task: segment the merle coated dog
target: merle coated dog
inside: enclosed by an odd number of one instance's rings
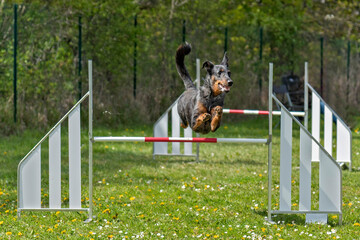
[[[178,111],[181,121],[181,126],[186,129],[189,124],[193,131],[204,134],[210,133],[210,131],[214,132],[219,128],[222,116],[225,95],[229,92],[233,82],[230,76],[230,71],[228,68],[228,58],[225,52],[222,62],[218,66],[209,61],[204,62],[203,65],[207,72],[203,85],[198,90],[194,85],[184,63],[185,56],[191,52],[191,44],[186,43],[179,46],[176,52],[176,64],[177,70],[185,85],[186,90],[180,98],[178,102]]]

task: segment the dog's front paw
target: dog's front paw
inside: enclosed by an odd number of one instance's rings
[[[221,106],[217,106],[212,109],[212,113],[218,116],[221,115],[222,115],[223,111],[223,108]]]
[[[203,114],[199,117],[203,123],[204,122],[209,121],[211,119],[211,115],[209,113],[205,113]]]
[[[212,108],[211,112],[212,116],[211,127],[211,131],[214,132],[219,128],[223,112],[223,108],[221,106],[217,106],[213,108]]]
[[[203,126],[208,126],[210,125],[211,115],[208,113],[204,113],[197,117],[197,118],[195,123],[193,127],[192,126],[193,131],[198,132],[205,132],[202,129],[205,127]]]

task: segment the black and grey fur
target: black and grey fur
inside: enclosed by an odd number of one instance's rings
[[[191,52],[191,45],[187,43],[184,44],[179,46],[176,53],[176,64],[177,70],[184,83],[186,89],[184,93],[180,98],[178,102],[178,111],[181,121],[181,127],[186,128],[189,124],[193,131],[205,134],[216,131],[220,125],[225,95],[229,92],[233,82],[230,77],[230,71],[228,68],[228,58],[225,52],[222,62],[218,66],[209,61],[204,62],[203,65],[207,72],[203,85],[197,90],[184,64],[185,56]]]

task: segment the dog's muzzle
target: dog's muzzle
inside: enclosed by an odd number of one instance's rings
[[[227,86],[224,86],[224,90],[226,93],[230,92],[230,89],[233,84],[233,81],[230,79],[228,79],[227,82]]]
[[[230,92],[230,89],[233,84],[233,81],[229,78],[227,79],[223,79],[222,81],[218,81],[217,84],[219,88],[222,91],[220,92],[224,92],[226,93]]]

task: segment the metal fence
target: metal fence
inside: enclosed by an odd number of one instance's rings
[[[185,40],[192,44],[193,50],[186,60],[190,74],[195,78],[195,59],[199,58],[201,62],[208,60],[219,63],[225,49],[228,53],[234,86],[226,99],[226,108],[257,108],[266,104],[266,91],[259,91],[267,88],[266,71],[267,63],[271,61],[278,66],[275,73],[275,84],[280,84],[281,76],[290,72],[303,77],[302,67],[305,60],[309,62],[309,81],[321,94],[321,85],[323,98],[342,116],[348,116],[359,111],[360,96],[356,93],[360,90],[358,78],[359,64],[359,52],[358,43],[345,40],[323,38],[300,32],[295,34],[293,38],[300,39],[295,47],[276,45],[273,34],[267,28],[239,25],[226,26],[220,23],[206,22],[198,22],[198,19],[189,17],[185,19],[175,16],[171,20],[139,13],[135,19],[135,13],[109,14],[105,16],[57,6],[44,6],[35,4],[19,5],[15,11],[15,5],[0,5],[1,22],[0,27],[0,116],[1,130],[9,127],[17,119],[16,127],[36,126],[40,127],[47,126],[48,122],[55,122],[79,97],[81,88],[87,89],[87,83],[82,83],[82,64],[87,59],[93,59],[97,67],[94,72],[97,99],[95,103],[97,111],[94,115],[101,115],[101,122],[111,124],[129,121],[154,122],[184,90],[183,84],[176,71],[174,57],[177,47]],[[14,29],[17,12],[17,31]],[[13,64],[15,51],[17,65]]]

